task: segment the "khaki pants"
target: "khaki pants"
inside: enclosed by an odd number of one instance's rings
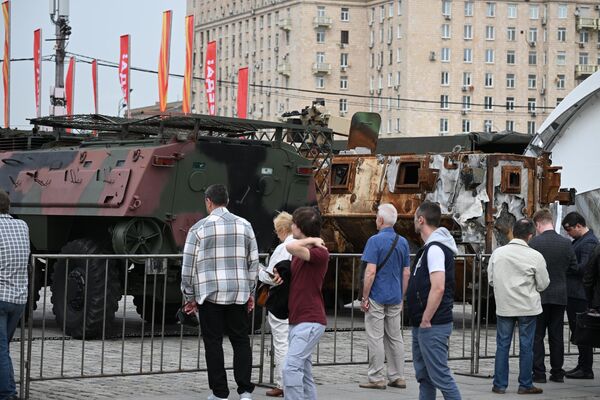
[[[388,381],[391,382],[399,378],[404,379],[404,365],[405,361],[404,352],[404,344],[401,329],[401,313],[402,305],[382,305],[369,298],[370,308],[365,314],[365,328],[369,353],[369,358],[368,377],[370,382],[379,382],[384,380],[385,376],[383,370],[386,354],[388,363],[387,373]]]

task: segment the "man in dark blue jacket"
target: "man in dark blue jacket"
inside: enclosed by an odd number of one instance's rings
[[[587,310],[587,303],[585,290],[583,284],[583,275],[590,256],[598,243],[599,243],[593,232],[586,226],[586,222],[583,216],[576,212],[571,212],[564,217],[562,225],[568,235],[574,239],[572,243],[573,249],[577,258],[577,265],[567,271],[567,289],[568,293],[567,314],[572,336],[576,326],[576,314]],[[574,369],[567,371],[565,377],[573,379],[593,379],[594,375],[592,370],[593,360],[593,348],[589,346],[584,346],[578,345],[579,352],[578,363]]]
[[[414,222],[416,232],[420,234],[425,244],[418,252],[411,270],[411,276],[409,281],[406,300],[409,314],[413,328],[412,337],[413,364],[415,369],[416,378],[420,385],[420,400],[435,400],[438,388],[442,393],[445,400],[461,399],[460,392],[448,366],[448,340],[452,331],[453,323],[452,311],[455,286],[454,257],[458,252],[457,246],[450,232],[445,227],[440,227],[441,213],[439,205],[425,201],[416,211]]]

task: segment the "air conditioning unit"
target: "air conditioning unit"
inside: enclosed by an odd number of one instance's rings
[[[436,59],[436,55],[434,51],[431,51],[429,55],[429,60],[431,61],[435,61]]]
[[[255,56],[256,55],[256,51],[254,49],[252,52],[252,56]]]
[[[372,94],[370,95],[374,94],[374,89],[370,89],[369,92],[369,94]]]
[[[447,14],[445,16],[444,14],[444,19],[447,20],[451,20],[451,15]]]
[[[253,9],[251,9],[250,12],[251,15],[254,15],[255,14],[255,10]]]
[[[347,111],[340,111],[340,116],[343,117],[347,115]]]
[[[270,97],[271,93],[270,91],[266,91],[266,96],[269,97]]]
[[[369,21],[369,26],[372,26],[374,22],[372,19],[370,20]]]
[[[247,58],[249,56],[249,52],[247,51],[246,51],[244,56]]]
[[[369,48],[373,48],[374,46],[374,42],[370,42],[369,44]]]
[[[532,41],[530,43],[529,41],[529,46],[533,48],[534,47],[536,47],[536,42]]]
[[[461,113],[461,115],[465,116],[466,114],[467,116],[467,111],[466,110],[462,110]]]
[[[394,87],[393,87],[395,91],[398,91],[399,89],[399,85],[394,85]]]
[[[531,111],[530,114],[532,117],[536,117],[536,112],[535,111]]]
[[[578,42],[578,44],[580,48],[584,48],[585,43],[583,42]]]
[[[380,88],[377,89],[377,93],[379,96],[382,92],[382,89]]]
[[[346,43],[339,43],[339,47],[343,49],[347,47],[349,45]]]
[[[543,17],[541,21],[542,26],[545,26],[547,24],[547,20],[546,17]]]
[[[542,95],[542,96],[546,94],[546,89],[544,88],[543,87],[540,91],[540,95]]]
[[[341,72],[346,72],[348,67],[346,66],[341,66],[340,68]]]
[[[469,91],[467,90],[469,89],[468,85],[463,85],[461,89],[463,92]]]
[[[380,64],[378,64],[376,68],[378,72],[379,71],[382,69],[382,65]]]
[[[275,52],[278,52],[279,51],[279,47],[277,46],[275,46],[274,49]]]

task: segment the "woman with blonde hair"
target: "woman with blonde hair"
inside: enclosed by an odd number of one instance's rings
[[[275,217],[273,221],[275,232],[281,243],[276,247],[271,256],[267,267],[259,271],[259,277],[260,281],[274,287],[282,284],[282,278],[274,279],[274,268],[279,274],[286,263],[288,266],[292,256],[286,249],[286,245],[295,240],[292,235],[292,215],[286,212],[281,212]],[[277,387],[271,389],[266,392],[266,396],[279,397],[283,396],[282,365],[288,350],[288,330],[289,326],[287,316],[287,303],[286,301],[285,311],[282,315],[272,309],[267,304],[269,324],[272,332],[276,367],[275,376]],[[287,292],[283,295],[287,296]]]

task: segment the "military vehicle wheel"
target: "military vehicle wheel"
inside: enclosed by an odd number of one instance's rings
[[[68,263],[63,259],[58,259],[54,266],[53,281],[51,286],[53,310],[59,327],[64,327],[64,333],[75,338],[82,338],[84,334],[86,338],[96,338],[102,335],[103,326],[109,327],[118,308],[118,302],[122,294],[119,273],[115,263],[104,259],[70,259]],[[79,239],[68,243],[61,250],[61,254],[102,254],[103,249],[96,241],[89,239]],[[106,315],[106,324],[102,322]],[[107,270],[108,275],[104,276]]]
[[[153,318],[153,305],[154,307],[154,324],[161,324],[163,320],[163,303],[164,305],[164,320],[165,324],[175,323],[177,321],[176,314],[182,303],[175,303],[167,302],[165,305],[161,299],[155,299],[151,296],[146,296],[146,302],[144,307],[144,295],[135,295],[133,300],[137,313],[148,323],[152,323]]]
[[[151,219],[143,218],[134,218],[127,221],[118,223],[114,228],[112,236],[112,240],[113,248],[116,254],[159,254],[163,243],[163,235],[161,227],[157,222]],[[143,259],[139,259],[131,258],[135,262],[143,262]]]

